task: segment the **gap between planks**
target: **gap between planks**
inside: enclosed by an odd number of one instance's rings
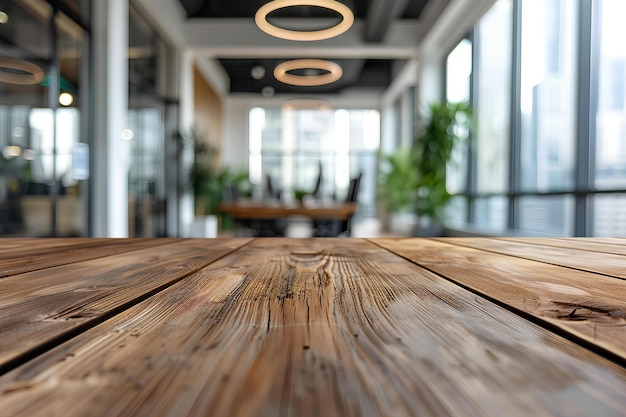
[[[185,272],[173,279],[124,302],[98,315],[86,318],[82,323],[78,323],[67,329],[62,330],[43,341],[39,341],[34,345],[11,357],[5,358],[0,364],[0,376],[30,361],[61,344],[66,342],[90,329],[103,323],[130,308],[150,298],[159,293],[228,255],[251,243],[253,239],[236,239],[210,240],[219,244],[223,242],[236,242],[232,248],[226,249],[214,256],[209,256],[207,261]],[[177,243],[185,242],[202,241],[202,239],[179,239]],[[162,248],[175,245],[176,241],[159,246]],[[78,263],[93,261],[101,258],[82,260]],[[144,249],[149,250],[154,248],[150,246]],[[65,267],[69,265],[61,265],[58,267]],[[38,273],[42,271],[31,271]],[[118,254],[118,256],[127,254]]]
[[[626,285],[623,280],[601,274],[571,268],[575,273],[593,275],[616,288],[608,292],[616,299],[608,310],[595,307],[596,303],[590,293],[587,298],[581,295],[581,291],[574,281],[569,283],[564,279],[557,279],[556,271],[560,268],[564,270],[571,269],[557,264],[540,262],[534,260],[481,249],[471,246],[448,244],[443,239],[395,239],[375,238],[368,241],[429,271],[538,325],[580,345],[604,357],[621,366],[626,367],[626,332],[620,330],[626,327],[626,307],[617,304],[625,302],[619,295],[626,291]],[[537,307],[534,311],[528,308],[525,300],[519,301],[519,297],[504,292],[513,286],[521,287],[522,283],[502,276],[503,272],[484,271],[480,279],[472,279],[472,265],[466,265],[458,271],[445,267],[445,254],[439,262],[423,258],[428,250],[433,250],[434,245],[440,245],[438,249],[441,253],[452,250],[460,251],[460,257],[465,250],[478,256],[482,252],[511,262],[515,259],[522,261],[522,268],[517,272],[532,278],[531,267],[533,263],[546,266],[550,270],[542,271],[552,279],[554,289],[545,288],[546,294],[555,296],[560,292],[566,293],[560,300],[547,298],[535,300]],[[417,246],[412,250],[395,248],[394,242],[411,242]],[[498,292],[496,288],[500,281],[491,278],[497,275],[499,280],[504,280],[505,285],[500,287],[504,291]],[[576,297],[572,296],[569,305],[566,301],[568,293],[578,293]],[[595,284],[587,282],[586,290],[592,290]],[[455,263],[451,256],[448,262]],[[612,319],[614,326],[609,326]],[[497,285],[491,288],[490,283]],[[527,289],[533,289],[530,284]]]
[[[502,238],[433,238],[432,240],[448,244],[480,250],[543,263],[585,272],[590,272],[619,279],[626,280],[626,271],[623,266],[626,258],[622,255],[604,252],[591,254],[587,251],[571,247],[560,247],[543,244],[536,241],[523,242]]]

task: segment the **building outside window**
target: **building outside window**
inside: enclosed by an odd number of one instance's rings
[[[595,163],[595,186],[601,190],[624,190],[626,186],[626,44],[622,41],[626,36],[626,27],[622,19],[626,12],[626,3],[619,0],[599,0],[595,32],[598,36],[596,56],[598,57],[597,108],[595,115],[596,158]],[[599,236],[626,235],[626,194],[607,194],[594,196],[593,206],[595,234]]]
[[[511,103],[513,12],[513,0],[499,0],[475,27],[475,40],[477,47],[474,54],[476,62],[474,107],[478,128],[475,139],[476,143],[476,188],[479,193],[502,193],[508,191],[509,177],[510,128],[511,116],[510,101]],[[501,230],[506,229],[506,223],[507,201],[501,198],[487,198],[475,201],[475,212],[481,214],[475,218],[476,224],[485,228]]]

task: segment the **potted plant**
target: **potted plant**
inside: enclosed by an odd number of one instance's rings
[[[209,142],[196,132],[194,131],[186,138],[180,139],[192,144],[194,149],[194,161],[188,174],[188,185],[194,196],[195,219],[191,229],[193,234],[217,236],[217,228],[226,229],[232,228],[231,219],[219,210],[219,206],[224,198],[224,192],[227,187],[237,188],[237,196],[249,197],[251,193],[248,171],[236,171],[226,167],[218,167],[218,151]]]
[[[391,154],[385,156],[380,170],[379,183],[379,190],[386,203],[386,210],[390,214],[389,221],[389,228],[392,233],[396,234],[411,235],[416,225],[416,218],[415,213],[418,182],[417,171],[415,168],[412,149],[398,149],[398,150]]]
[[[413,156],[417,179],[417,189],[416,212],[419,217],[420,228],[433,228],[435,233],[439,233],[443,226],[443,212],[451,197],[447,190],[446,183],[446,169],[454,150],[467,135],[461,133],[473,126],[473,120],[469,105],[465,103],[434,103],[429,106],[429,113],[422,132],[415,140],[413,144]]]

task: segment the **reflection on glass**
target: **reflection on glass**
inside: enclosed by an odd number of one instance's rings
[[[0,26],[0,37],[3,46],[0,50],[0,65],[3,75],[0,79],[0,195],[0,236],[75,236],[84,234],[85,224],[81,191],[75,174],[73,153],[80,138],[81,105],[77,88],[81,83],[81,66],[89,57],[84,47],[84,34],[82,28],[61,12],[57,13],[53,22],[57,35],[56,45],[51,42],[50,27],[53,9],[49,2],[42,0],[14,0],[3,9],[8,15]],[[47,107],[59,98],[66,107],[57,109]],[[50,88],[53,82],[59,82],[59,89]],[[58,68],[49,67],[58,61]],[[57,79],[50,74],[59,74]],[[52,98],[51,94],[62,94]],[[78,15],[81,9],[75,8]]]
[[[520,221],[520,229],[528,231],[567,236],[572,236],[574,231],[574,198],[570,195],[566,196],[521,197],[519,201]]]
[[[472,68],[472,44],[470,40],[464,39],[458,44],[448,56],[446,64],[446,95],[448,102],[470,102],[470,92]],[[450,162],[447,167],[446,176],[446,182],[448,193],[459,193],[466,190],[467,181],[468,159],[468,144],[464,143],[455,148],[452,153]],[[459,132],[460,136],[464,133]]]
[[[481,198],[474,200],[475,221],[475,225],[483,229],[498,231],[503,231],[507,229],[507,218],[508,202],[507,198],[498,196],[499,197]]]
[[[448,205],[445,210],[446,225],[448,226],[461,228],[467,226],[467,214],[468,202],[466,198],[462,196],[457,197],[452,197],[450,200]]]
[[[594,196],[593,201],[594,222],[593,224],[594,236],[611,237],[626,237],[626,212],[623,207],[626,207],[626,196],[621,194],[602,194]]]
[[[509,165],[510,117],[512,58],[512,24],[513,0],[499,0],[480,21],[475,32],[479,47],[477,53],[478,66],[476,116],[478,127],[476,152],[477,162],[477,191],[482,192],[503,192],[507,190]]]
[[[596,174],[595,183],[598,188],[605,189],[624,189],[626,184],[626,44],[626,26],[623,19],[626,14],[626,3],[622,0],[601,0],[599,17],[598,21],[600,37],[599,48],[599,77],[598,108],[596,116]]]

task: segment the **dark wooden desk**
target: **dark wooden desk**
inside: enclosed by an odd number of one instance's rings
[[[233,203],[221,203],[218,209],[236,219],[272,219],[299,216],[320,219],[347,220],[349,216],[355,212],[356,204],[347,202],[328,205],[314,205],[271,203],[248,201]]]
[[[498,416],[625,416],[626,404],[626,240],[620,239],[268,239],[124,240],[116,239],[0,240],[0,416]]]

